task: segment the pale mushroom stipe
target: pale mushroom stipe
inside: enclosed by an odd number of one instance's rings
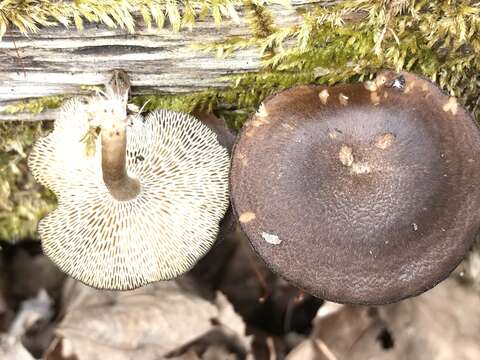
[[[144,118],[140,115],[126,116],[128,92],[121,88],[122,73],[116,72],[111,85],[105,95],[92,98],[85,102],[75,98],[64,105],[55,121],[53,133],[37,141],[29,157],[29,167],[37,180],[55,193],[58,199],[58,208],[41,220],[38,229],[44,251],[62,271],[90,286],[103,289],[124,290],[136,288],[151,282],[174,278],[189,270],[213,245],[222,219],[229,204],[228,191],[229,156],[227,149],[219,144],[216,134],[198,119],[186,114],[163,110],[153,112]],[[95,140],[96,153],[92,156],[87,156],[82,138],[92,125],[101,127],[100,137]]]
[[[255,250],[271,269],[308,293],[321,298],[341,303],[382,304],[393,302],[422,293],[446,278],[461,261],[471,246],[480,225],[480,132],[472,117],[457,102],[430,81],[409,73],[398,74],[386,71],[380,74],[374,81],[330,87],[320,86],[301,86],[283,91],[266,99],[258,111],[243,127],[234,147],[230,180],[231,201],[241,227]]]

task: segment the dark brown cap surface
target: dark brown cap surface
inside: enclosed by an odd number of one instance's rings
[[[373,304],[388,303],[421,293],[444,279],[459,263],[470,246],[480,223],[480,133],[474,121],[455,100],[441,92],[434,84],[411,74],[396,75],[387,71],[374,82],[333,87],[303,86],[284,91],[267,99],[257,113],[244,125],[234,150],[231,177],[231,198],[242,228],[257,252],[275,272],[315,296],[338,302]]]

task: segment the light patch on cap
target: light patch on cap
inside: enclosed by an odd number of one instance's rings
[[[372,171],[371,167],[366,163],[360,162],[355,162],[353,153],[353,149],[349,146],[343,145],[341,148],[338,156],[341,163],[343,165],[350,168],[350,173],[357,175],[367,174]]]
[[[386,133],[377,137],[375,144],[376,147],[381,149],[384,150],[391,146],[393,143],[395,139],[395,135],[394,135],[391,133]]]
[[[365,163],[360,163],[354,162],[351,167],[351,172],[357,175],[366,174],[372,173],[371,172],[372,170],[369,164]]]
[[[382,87],[387,81],[387,79],[385,75],[383,74],[379,75],[378,75],[375,80],[375,85],[376,83],[377,87]]]
[[[119,97],[110,97],[96,96],[89,104],[89,116],[91,117],[90,122],[94,125],[100,126],[103,128],[111,128],[120,121],[127,123],[127,116],[126,109],[124,105],[123,99]]]
[[[348,167],[352,166],[353,162],[354,162],[353,151],[351,147],[344,145],[343,145],[340,150],[339,153],[339,157],[340,161],[343,165]]]
[[[418,88],[417,84],[415,80],[410,80],[407,85],[406,85],[404,89],[404,93],[407,94],[409,93],[417,87]]]
[[[282,123],[282,127],[287,130],[294,130],[294,127],[291,125],[286,123]]]
[[[442,107],[443,111],[447,112],[451,112],[454,115],[456,115],[458,111],[458,103],[456,98],[454,97],[450,97],[447,103]]]
[[[378,87],[376,83],[373,81],[365,81],[364,84],[365,89],[366,89],[371,92],[373,92],[377,91]]]
[[[345,95],[342,93],[340,93],[339,96],[339,100],[340,104],[344,105],[342,106],[347,106],[348,104],[349,97]]]
[[[239,154],[238,152],[237,157],[240,161],[243,166],[247,166],[248,165],[248,161],[245,155],[240,153]]]
[[[378,105],[379,104],[381,99],[377,92],[375,91],[376,92],[371,92],[370,95],[371,102],[375,105]]]
[[[250,222],[256,218],[256,217],[255,213],[251,212],[243,212],[239,217],[239,221],[242,223],[246,223]]]
[[[282,241],[277,235],[271,234],[264,232],[262,232],[261,237],[268,243],[274,245],[279,245]]]
[[[245,136],[251,138],[249,137],[253,137],[256,129],[253,127],[250,128],[245,132]]]
[[[269,122],[266,117],[256,117],[254,121],[252,122],[252,126],[257,127],[259,127],[266,124],[269,124]]]
[[[330,131],[329,130],[328,136],[332,139],[337,139],[340,135],[344,134],[340,130],[335,128],[336,129],[334,129]]]
[[[268,113],[266,108],[264,104],[262,103],[259,107],[259,108],[256,113],[256,116],[259,117],[263,118],[268,116]]]
[[[325,105],[327,103],[329,95],[329,93],[327,89],[325,89],[321,91],[318,96],[319,96],[320,101]]]

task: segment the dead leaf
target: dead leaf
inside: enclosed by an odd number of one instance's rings
[[[223,328],[225,332],[230,334],[230,335],[239,337],[239,341],[242,342],[245,348],[249,348],[250,344],[250,340],[246,336],[246,325],[242,319],[235,311],[232,305],[225,296],[221,292],[217,292],[217,295],[215,300],[215,304],[218,310],[218,321],[219,325]]]
[[[34,360],[31,354],[26,350],[18,339],[12,336],[4,334],[0,334],[0,359],[5,360]]]
[[[20,306],[20,310],[17,314],[13,322],[10,327],[9,334],[10,335],[17,338],[21,338],[31,328],[37,323],[41,321],[49,321],[53,315],[53,302],[45,290],[41,288],[36,297],[23,301]]]
[[[210,359],[214,356],[220,356],[219,359],[244,359],[250,354],[252,346],[252,336],[246,336],[246,325],[242,319],[235,311],[232,305],[225,296],[221,292],[217,292],[214,304],[218,311],[218,315],[211,319],[212,327],[210,331],[195,341],[187,344],[173,353],[169,353],[167,357],[178,356],[192,350],[202,355],[202,359]]]
[[[314,321],[314,330],[310,338],[302,343],[289,354],[287,360],[430,360],[480,360],[480,296],[471,288],[463,286],[451,277],[423,295],[394,304],[377,307],[356,306],[346,305],[324,316],[318,316]],[[326,346],[322,349],[319,345],[319,340]]]
[[[216,300],[212,302],[201,296],[199,291],[192,286],[186,278],[180,281],[172,281],[155,283],[133,291],[123,292],[99,291],[70,280],[66,283],[64,318],[56,331],[56,342],[47,353],[46,360],[55,360],[75,358],[79,360],[131,360],[135,359],[156,360],[165,356],[224,326],[224,321],[228,323],[228,329],[234,333],[225,336],[244,337],[245,326],[239,316],[234,313],[233,308],[222,294],[218,294]],[[187,348],[178,358],[189,352]]]

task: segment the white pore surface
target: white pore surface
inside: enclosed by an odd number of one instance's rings
[[[102,179],[100,136],[97,140],[95,157],[87,157],[81,139],[90,126],[92,105],[73,100],[66,104],[55,123],[55,129],[50,135],[37,141],[29,159],[29,167],[38,181],[56,193],[59,203],[58,208],[41,221],[38,228],[44,251],[64,272],[90,286],[105,289],[132,289],[154,281],[171,279],[189,270],[209,249],[215,241],[220,222],[228,206],[228,187],[229,157],[226,149],[219,145],[216,135],[205,125],[190,115],[162,110],[145,117],[133,117],[127,131],[127,169],[130,176],[141,181],[141,191],[135,199],[120,202],[111,196]]]

